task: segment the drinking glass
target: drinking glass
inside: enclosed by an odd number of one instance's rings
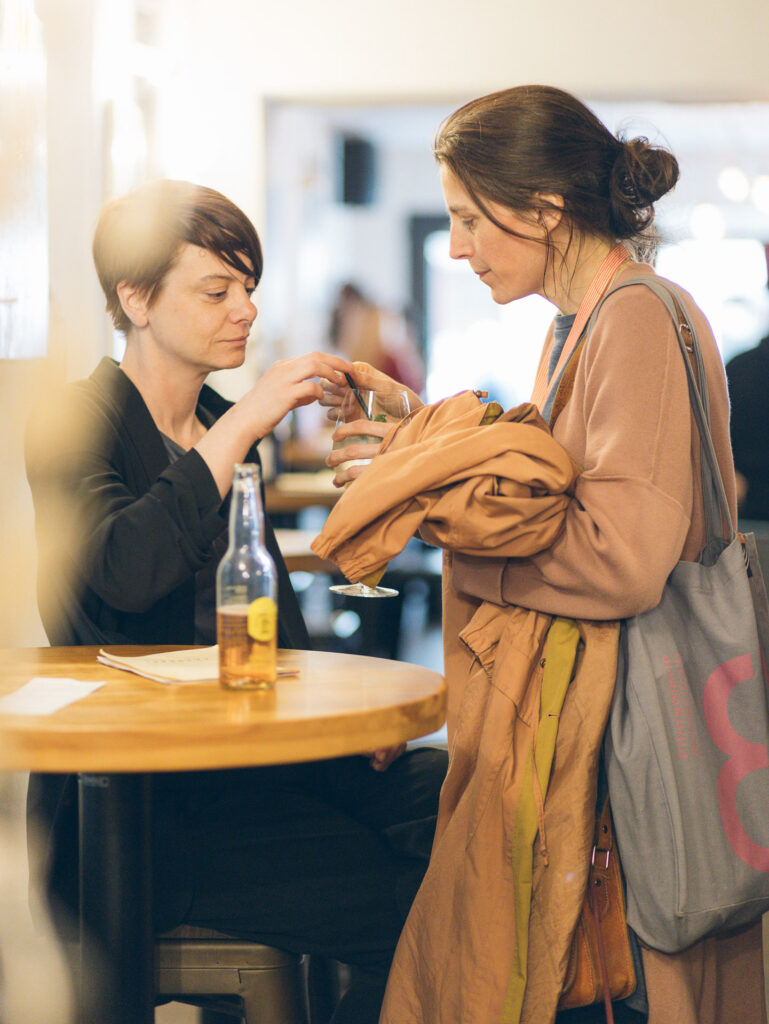
[[[376,390],[352,387],[345,394],[337,412],[336,426],[358,420],[394,423],[404,418],[410,411],[409,392],[403,389]],[[329,588],[332,592],[349,596],[368,598],[397,596],[398,590],[378,585],[386,569],[386,565],[364,577],[360,582],[334,585]],[[379,441],[379,435],[365,434],[365,423],[361,423],[361,431],[333,444],[334,449],[357,443],[369,443]],[[339,470],[355,465],[364,465],[370,463],[372,459],[353,459],[339,465]]]

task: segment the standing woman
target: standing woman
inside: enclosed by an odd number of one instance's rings
[[[654,607],[677,560],[697,560],[705,539],[699,464],[699,438],[691,417],[685,369],[670,316],[650,289],[637,284],[608,297],[578,358],[570,397],[553,426],[553,434],[582,469],[561,535],[548,549],[530,559],[499,564],[454,554],[452,585],[460,592],[561,616],[605,620],[628,617]],[[509,89],[471,102],[450,116],[440,129],[434,146],[451,221],[450,256],[464,260],[489,288],[494,301],[503,304],[536,292],[558,308],[545,345],[533,397],[548,421],[560,377],[592,307],[603,294],[630,277],[655,273],[645,262],[656,201],[674,187],[679,174],[675,157],[644,139],[618,139],[577,99],[557,89],[533,86]],[[642,949],[651,1024],[717,1024],[728,1021],[758,1024],[765,1021],[760,921],[746,930],[723,938],[709,938],[676,955]],[[735,478],[729,439],[729,406],[723,366],[709,324],[690,296],[677,289],[699,332],[707,375],[713,439],[732,514],[736,518]]]
[[[509,89],[473,101],[449,116],[438,131],[434,148],[451,222],[450,255],[466,261],[500,305],[537,293],[552,301],[557,312],[544,346],[533,397],[557,439],[581,470],[559,537],[545,550],[529,558],[481,558],[452,552],[448,593],[580,620],[619,620],[656,606],[668,576],[678,560],[696,560],[704,542],[698,435],[692,421],[685,368],[670,315],[655,294],[642,284],[627,287],[607,297],[580,351],[576,345],[599,298],[630,277],[656,275],[644,258],[650,251],[655,202],[675,186],[679,168],[673,155],[642,138],[618,139],[577,99],[552,87],[528,86]],[[760,922],[735,934],[707,938],[679,954],[668,955],[649,949],[642,950],[649,1004],[648,1024],[765,1024]],[[710,327],[690,296],[676,289],[698,330],[706,369],[714,443],[732,514],[736,516],[735,479],[729,440],[729,406],[723,367]],[[553,400],[564,371],[572,377],[570,398],[553,417]],[[384,1019],[389,1023],[399,999],[389,988]],[[597,1006],[579,1014],[580,1021],[604,1019]],[[370,383],[368,368],[356,366],[356,383]],[[538,1024],[553,1019],[549,1012],[536,1018]]]

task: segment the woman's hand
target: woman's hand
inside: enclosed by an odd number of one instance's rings
[[[365,362],[356,361],[351,364],[350,374],[357,388],[380,391],[384,393],[406,391],[409,398],[410,409],[414,411],[424,404],[416,393],[402,384]],[[331,422],[336,423],[336,412],[349,388],[347,382],[343,377],[342,381],[326,379],[321,381],[323,394],[319,401],[321,405],[328,408],[327,417]]]
[[[276,362],[263,374],[254,386],[236,405],[249,414],[254,431],[253,441],[271,432],[287,413],[293,409],[323,399],[324,391],[321,380],[335,387],[347,386],[344,373],[352,371],[352,364],[338,355],[313,352],[306,355]]]
[[[359,476],[366,466],[379,452],[382,438],[386,435],[392,425],[392,418],[387,422],[357,419],[338,424],[339,409],[351,391],[346,379],[342,382],[329,380],[321,381],[323,392],[320,404],[327,407],[327,418],[337,426],[331,438],[336,446],[326,459],[326,464],[337,471],[333,479],[334,486],[343,487]],[[407,392],[409,407],[412,411],[423,405],[416,393],[365,362],[353,362],[350,375],[356,386],[363,390],[374,390],[385,395]],[[342,444],[349,436],[357,439],[346,446]],[[370,437],[372,441],[356,440],[364,435]],[[365,460],[366,464],[348,465],[359,460]]]
[[[378,453],[381,446],[381,440],[392,427],[392,423],[361,419],[339,424],[332,435],[332,442],[339,444],[349,437],[370,437],[371,441],[357,440],[333,449],[326,458],[326,465],[337,471],[333,479],[334,486],[342,487],[356,478],[365,470],[366,465],[347,465],[348,463],[359,460],[371,461]]]
[[[272,431],[290,410],[322,399],[323,391],[319,377],[335,385],[346,384],[344,373],[352,371],[352,364],[337,355],[313,352],[306,355],[276,362],[260,377],[256,384],[209,429],[195,447],[210,469],[222,499],[230,489],[233,465],[242,461],[252,444]]]
[[[399,757],[403,754],[406,749],[406,744],[403,743],[392,747],[379,749],[373,752],[369,755],[369,765],[376,771],[383,772]]]

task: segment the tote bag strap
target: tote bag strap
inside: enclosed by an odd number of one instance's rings
[[[658,278],[641,279],[660,299],[668,310],[673,321],[688,377],[690,400],[701,443],[701,471],[706,534],[706,542],[699,560],[706,565],[712,565],[726,545],[734,539],[734,529],[712,439],[707,379],[697,331],[674,288],[670,283]],[[725,542],[723,536],[723,525],[728,525],[729,539]],[[696,377],[693,371],[689,355],[690,351],[697,369]],[[685,344],[684,331],[689,335],[690,345]]]
[[[731,516],[712,438],[706,373],[696,330],[678,296],[673,291],[672,296],[677,317],[675,322],[680,326],[679,345],[684,341],[684,358],[688,376],[691,403],[701,440],[701,457],[703,498],[706,526],[706,547],[700,559],[705,565],[713,564],[724,547],[734,539],[735,529]],[[687,352],[696,353],[697,359],[697,375],[693,376]],[[728,542],[723,539],[724,523],[730,532]],[[688,331],[691,342],[691,347],[683,339],[684,331]]]
[[[589,336],[601,307],[608,297],[623,288],[643,284],[656,294],[670,314],[686,369],[691,407],[700,438],[701,452],[701,481],[706,533],[706,541],[699,560],[706,565],[713,565],[723,548],[735,538],[735,531],[711,434],[707,380],[700,344],[696,328],[671,284],[661,279],[638,275],[621,282],[604,295],[593,312],[587,330]],[[728,542],[723,538],[723,523],[728,527]],[[691,339],[689,347],[683,337],[684,330]],[[689,355],[690,351],[697,370],[696,377]]]

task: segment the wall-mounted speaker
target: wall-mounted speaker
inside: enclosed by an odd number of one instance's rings
[[[354,205],[366,205],[374,202],[377,182],[376,150],[372,143],[360,137],[351,135],[340,135],[338,139],[338,155],[337,200],[345,204]]]

